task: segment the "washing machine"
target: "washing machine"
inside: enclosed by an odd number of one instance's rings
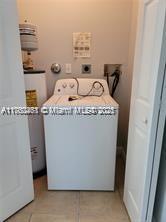
[[[114,191],[115,175],[116,152],[117,142],[117,136],[118,114],[119,106],[115,100],[110,96],[108,86],[106,81],[102,79],[61,79],[56,82],[53,96],[43,105],[44,123],[46,150],[48,185],[48,190],[105,190]]]

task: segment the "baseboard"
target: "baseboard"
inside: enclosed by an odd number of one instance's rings
[[[126,155],[125,150],[123,146],[117,146],[117,155],[121,156],[122,160],[123,159],[125,165],[126,161]]]

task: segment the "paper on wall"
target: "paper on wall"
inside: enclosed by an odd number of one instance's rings
[[[73,55],[75,58],[82,57],[86,58],[90,57],[90,53],[91,41],[91,33],[85,32],[76,32],[78,33],[73,33]]]

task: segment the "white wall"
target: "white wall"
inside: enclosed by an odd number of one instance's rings
[[[17,0],[20,17],[20,22],[22,22],[26,19],[30,22],[36,24],[38,28],[39,40],[39,50],[33,53],[36,66],[47,71],[47,83],[49,96],[52,95],[55,82],[58,78],[85,77],[92,77],[103,78],[103,74],[104,64],[123,64],[123,74],[117,91],[115,97],[120,105],[120,116],[119,139],[119,144],[124,145],[126,144],[130,95],[132,67],[133,47],[133,41],[135,37],[135,25],[136,11],[133,6],[133,2],[137,2],[137,0]],[[74,59],[72,56],[72,32],[92,32],[92,44],[91,59]],[[51,64],[58,61],[62,66],[62,70],[61,74],[57,75],[51,73],[50,68]],[[81,74],[81,63],[92,63],[92,74],[89,75]],[[73,75],[65,74],[65,63],[71,63]]]
[[[137,0],[133,0],[132,3],[132,11],[130,23],[130,33],[129,42],[128,61],[127,66],[126,75],[123,76],[121,83],[119,86],[119,90],[116,95],[117,100],[119,101],[123,108],[120,117],[120,125],[121,137],[120,135],[121,142],[126,149],[127,145],[128,127],[129,118],[130,102],[132,83],[133,67],[134,63],[135,43],[136,39],[137,27],[137,18],[139,5],[139,1]]]

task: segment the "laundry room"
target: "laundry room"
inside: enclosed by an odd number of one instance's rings
[[[106,68],[108,64],[109,80],[110,84],[109,88],[111,93],[114,77],[110,77],[114,72],[117,65],[119,65],[121,73],[119,81],[116,89],[114,95],[115,100],[120,104],[118,139],[118,144],[120,151],[126,152],[128,128],[131,90],[134,55],[134,51],[136,35],[137,24],[138,4],[138,0],[108,0],[104,1],[92,0],[81,0],[77,1],[61,0],[50,0],[46,2],[45,0],[39,0],[35,1],[31,0],[18,0],[17,4],[19,15],[19,23],[24,24],[25,22],[33,24],[37,30],[37,50],[31,52],[31,56],[33,59],[34,69],[45,70],[46,74],[47,88],[47,94],[48,98],[53,95],[54,88],[56,80],[60,79],[77,77],[78,78],[98,78],[107,79],[105,66]],[[74,42],[73,44],[73,35],[81,32],[90,34],[90,55],[81,57],[82,56],[76,57],[73,53]],[[59,64],[61,68],[60,72],[54,73],[50,70],[53,64]],[[82,67],[87,64],[91,66],[90,71],[84,73]],[[26,56],[26,51],[22,53]]]
[[[153,208],[155,205],[155,218],[159,218],[157,198],[154,194],[159,185],[158,176],[161,151],[162,143],[157,142],[159,126],[163,136],[164,125],[160,125],[160,108],[156,105],[164,92],[164,77],[157,73],[164,73],[164,57],[162,49],[166,44],[163,39],[166,10],[166,3],[162,0],[26,0],[3,0],[0,4],[0,34],[3,45],[0,55],[2,59],[2,73],[10,73],[2,76],[2,94],[0,88],[1,115],[0,132],[3,142],[1,147],[7,147],[0,157],[0,186],[0,209],[2,200],[2,214],[0,210],[0,222],[97,222],[151,222],[153,215]],[[5,90],[8,81],[10,90]],[[161,192],[157,191],[157,195],[161,197]],[[6,171],[1,173],[2,166]],[[9,21],[10,13],[13,20]],[[9,165],[6,157],[11,160]],[[16,148],[11,151],[10,146]],[[11,140],[5,139],[7,135]]]

